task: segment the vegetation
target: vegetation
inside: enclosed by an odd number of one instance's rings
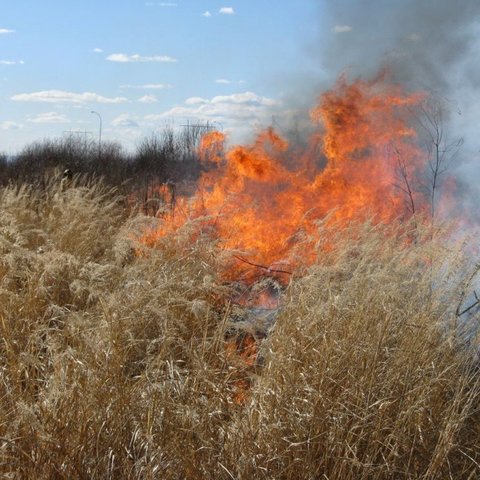
[[[65,181],[57,171],[31,183],[10,184],[0,188],[0,471],[2,478],[43,479],[233,479],[421,479],[476,479],[480,474],[479,377],[474,352],[475,337],[459,334],[458,301],[464,297],[462,280],[469,277],[468,261],[440,243],[441,235],[421,230],[418,225],[386,226],[354,223],[341,231],[319,225],[316,263],[297,273],[285,288],[274,325],[259,347],[258,360],[253,366],[242,353],[227,347],[241,306],[231,306],[235,286],[218,276],[233,258],[218,247],[215,240],[204,235],[191,236],[192,222],[150,248],[137,242],[138,233],[157,219],[125,211],[123,199],[110,184],[77,175]]]
[[[152,192],[167,182],[174,182],[180,190],[182,185],[197,179],[201,170],[197,149],[200,138],[210,127],[193,126],[179,133],[174,132],[172,128],[168,127],[141,140],[133,152],[126,152],[118,143],[105,141],[100,145],[96,142],[79,137],[72,136],[45,140],[28,145],[17,155],[10,159],[0,153],[0,185],[31,183],[36,182],[45,188],[44,179],[53,174],[55,170],[70,170],[73,174],[90,176],[90,178],[102,178],[105,183],[116,188],[120,194],[144,205]],[[146,213],[152,213],[146,206]]]

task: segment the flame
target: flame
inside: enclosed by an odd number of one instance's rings
[[[334,228],[345,226],[351,221],[368,217],[378,222],[387,222],[410,215],[416,210],[428,207],[428,197],[402,183],[422,174],[427,158],[417,145],[417,134],[410,125],[411,109],[424,100],[423,93],[406,94],[400,86],[390,84],[381,76],[369,82],[361,80],[349,83],[345,77],[340,78],[333,89],[320,96],[317,104],[310,113],[312,132],[304,149],[293,146],[272,128],[261,131],[253,143],[226,149],[226,136],[217,130],[202,136],[198,153],[204,168],[195,193],[192,197],[176,196],[170,215],[164,215],[160,227],[145,232],[141,240],[150,246],[193,220],[197,228],[193,236],[207,233],[214,236],[224,249],[235,251],[236,263],[222,274],[228,279],[253,281],[263,274],[276,277],[281,283],[300,265],[309,264],[315,260],[315,242],[305,241],[316,236],[318,221],[325,221]],[[230,387],[234,404],[244,405],[248,400],[260,342],[251,334],[225,338],[226,359],[231,368]],[[280,300],[271,287],[236,299],[240,304],[277,308]],[[324,248],[328,248],[328,239],[322,239]],[[160,192],[165,199],[169,192]]]
[[[177,197],[174,215],[166,216],[160,228],[145,233],[143,241],[151,245],[172,230],[176,230],[190,220],[204,218],[202,226],[218,238],[222,247],[242,252],[235,267],[226,272],[227,277],[248,279],[256,268],[281,278],[298,266],[299,256],[294,253],[300,247],[302,261],[311,262],[316,257],[312,247],[308,247],[301,241],[315,235],[317,221],[328,217],[337,225],[345,225],[354,218],[372,216],[377,221],[386,222],[409,215],[408,204],[404,191],[394,186],[399,183],[398,168],[401,160],[404,173],[413,178],[424,168],[424,156],[416,145],[416,132],[409,125],[409,111],[425,98],[422,94],[405,94],[400,86],[389,85],[383,76],[369,82],[360,80],[350,83],[342,76],[333,89],[321,95],[311,114],[313,129],[308,145],[302,152],[295,151],[272,127],[262,131],[252,144],[225,149],[225,135],[217,131],[206,134],[201,140],[199,152],[204,169],[194,197]],[[410,199],[420,205],[426,202],[421,193],[413,192]]]

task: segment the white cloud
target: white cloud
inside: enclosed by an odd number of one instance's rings
[[[95,48],[94,47],[93,52],[98,53],[103,53],[104,50],[100,48]]]
[[[111,124],[116,127],[124,127],[126,128],[136,127],[140,126],[136,118],[127,114],[121,114],[112,121]]]
[[[208,100],[201,97],[189,97],[185,102],[186,105],[195,105],[208,103]]]
[[[347,25],[337,25],[331,30],[335,33],[345,33],[350,32],[354,29],[351,26]]]
[[[0,65],[23,65],[25,62],[22,60],[18,61],[6,60],[0,60]]]
[[[93,103],[112,104],[116,104],[128,102],[128,99],[124,97],[119,97],[109,98],[90,92],[78,93],[68,92],[60,90],[49,90],[45,91],[18,94],[11,97],[12,101],[29,102],[54,103],[67,103],[80,105]]]
[[[10,34],[15,33],[15,30],[3,28],[0,28],[0,35],[5,34]]]
[[[252,92],[245,92],[226,96],[216,96],[211,99],[207,99],[200,97],[191,97],[186,100],[183,105],[176,106],[163,113],[147,115],[143,120],[150,121],[156,121],[171,118],[175,118],[196,119],[202,121],[213,121],[228,122],[233,125],[239,125],[243,127],[256,122],[268,122],[270,118],[271,113],[281,105],[279,101],[258,95]]]
[[[280,103],[276,100],[265,97],[260,96],[252,92],[245,92],[243,93],[238,93],[226,96],[215,96],[211,101],[212,104],[237,104],[265,106],[274,106]]]
[[[202,15],[202,16],[207,17],[207,18],[212,16],[211,12],[207,10],[208,11],[205,11]]]
[[[59,114],[56,112],[47,112],[45,113],[38,114],[34,116],[29,116],[27,121],[33,123],[51,124],[64,123],[70,122],[64,114]]]
[[[212,98],[192,97],[186,99],[183,103],[165,111],[159,109],[154,113],[142,116],[130,113],[125,113],[117,116],[105,130],[111,138],[116,138],[124,144],[134,147],[140,135],[148,135],[153,131],[161,131],[164,125],[169,125],[181,132],[183,124],[189,121],[202,124],[209,123],[227,133],[231,143],[250,141],[259,130],[271,124],[273,115],[288,115],[288,111],[284,110],[281,102],[274,99],[261,96],[252,92],[245,92],[226,96],[217,96]]]
[[[158,102],[158,98],[153,95],[146,95],[139,98],[138,101],[142,103],[154,103]]]
[[[217,84],[229,85],[233,84],[237,84],[241,85],[246,83],[245,82],[244,80],[234,81],[222,78],[218,79],[216,79],[215,82]]]
[[[0,124],[0,129],[3,130],[15,130],[22,129],[24,125],[13,121],[5,121],[1,123]]]
[[[177,62],[178,60],[172,57],[163,55],[147,56],[142,56],[138,54],[129,55],[122,53],[117,53],[109,55],[106,59],[109,61],[122,63],[143,62],[164,62],[168,63]]]
[[[122,89],[142,89],[146,90],[151,89],[155,90],[156,89],[168,89],[172,88],[172,85],[168,84],[154,84],[134,85],[126,84],[119,87]]]
[[[222,7],[221,9],[220,7],[219,13],[222,14],[230,15],[234,15],[235,13],[234,9],[231,7]]]

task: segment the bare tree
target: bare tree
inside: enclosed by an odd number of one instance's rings
[[[411,214],[411,215],[415,215],[416,209],[414,197],[414,192],[412,184],[412,179],[405,159],[401,152],[397,147],[393,146],[393,154],[396,158],[397,170],[398,182],[394,185],[405,194],[407,199],[407,208]]]
[[[431,219],[435,219],[437,198],[443,174],[447,171],[458,154],[460,149],[463,144],[463,138],[451,139],[445,129],[445,122],[448,111],[446,101],[437,97],[431,97],[423,102],[419,109],[419,113],[415,116],[421,127],[425,136],[426,149],[428,154],[428,165],[430,176],[427,182],[427,189],[429,194]]]

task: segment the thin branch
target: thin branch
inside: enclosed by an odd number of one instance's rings
[[[466,293],[462,292],[461,300],[458,305],[456,310],[456,314],[458,318],[459,317],[471,310],[475,307],[479,305],[480,305],[480,299],[477,294],[475,290],[473,292],[475,298],[475,302],[461,311],[460,312],[460,307],[465,294]]]
[[[258,268],[263,269],[269,272],[276,273],[281,273],[291,275],[293,275],[293,272],[288,271],[279,269],[274,269],[270,267],[268,267],[264,265],[254,263],[247,260],[242,257],[235,255],[234,254],[234,258],[247,264]]]
[[[412,188],[411,187],[407,167],[405,161],[400,152],[397,148],[394,148],[394,151],[397,158],[397,164],[399,172],[405,184],[405,188],[398,184],[398,188],[406,194],[410,203],[410,209],[413,216],[415,213],[415,205]]]

